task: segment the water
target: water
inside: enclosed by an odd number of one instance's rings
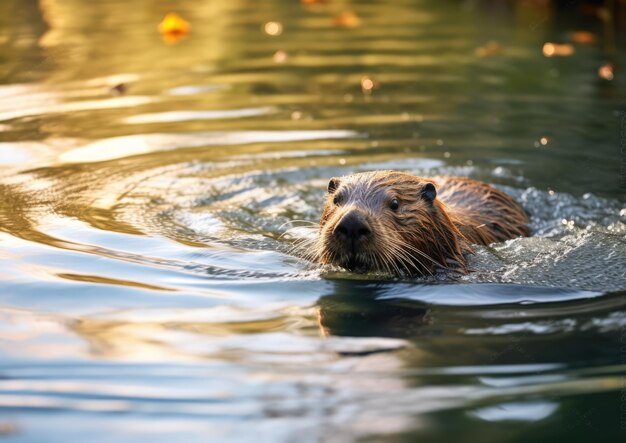
[[[598,78],[597,68],[610,59],[623,67],[626,59],[620,46],[614,51],[599,21],[564,6],[557,13],[535,1],[498,5],[480,2],[334,2],[305,8],[297,1],[220,2],[106,1],[3,0],[0,11],[0,435],[10,442],[51,441],[271,441],[553,441],[557,439],[617,441],[625,431],[626,229],[620,131],[625,127],[625,79],[618,69],[612,82]],[[328,177],[379,168],[398,168],[417,174],[460,174],[491,182],[515,196],[531,214],[534,237],[478,248],[470,260],[476,271],[462,279],[386,281],[312,266],[287,253],[293,242],[315,230]],[[155,26],[172,8],[192,24],[191,34],[174,45],[162,42]],[[571,57],[545,58],[540,51],[545,41],[567,42],[580,30],[590,31],[599,39],[594,45],[577,44]],[[333,25],[332,16],[352,10],[361,20],[354,29]],[[282,23],[282,34],[273,37],[262,30],[270,20]]]

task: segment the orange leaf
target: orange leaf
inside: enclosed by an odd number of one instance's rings
[[[575,43],[586,44],[592,44],[596,43],[597,39],[596,35],[590,32],[586,31],[576,31],[571,34],[571,38]]]
[[[353,12],[349,11],[345,11],[337,15],[332,18],[332,24],[337,27],[354,28],[360,26],[361,22],[360,18]]]
[[[598,69],[598,73],[599,77],[605,80],[609,81],[613,80],[614,76],[614,71],[615,69],[613,64],[612,63],[608,63],[603,65]]]
[[[158,25],[158,29],[165,41],[169,43],[174,43],[185,37],[189,32],[191,27],[190,23],[185,20],[175,13],[168,13]]]

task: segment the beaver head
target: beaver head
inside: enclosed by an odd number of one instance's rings
[[[465,260],[462,253],[469,252],[462,235],[450,219],[443,204],[437,198],[436,182],[396,171],[375,171],[334,178],[329,181],[327,198],[321,219],[316,254],[321,263],[337,265],[354,272],[380,272],[399,276],[432,274],[439,269],[450,269],[465,273]]]

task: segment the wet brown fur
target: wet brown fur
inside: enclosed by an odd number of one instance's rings
[[[465,255],[472,252],[471,244],[485,245],[521,236],[529,236],[528,218],[523,208],[508,195],[487,184],[462,177],[440,177],[424,178],[394,171],[374,171],[332,179],[320,223],[319,234],[312,248],[317,261],[349,268],[348,263],[360,262],[358,272],[375,271],[401,276],[410,275],[430,275],[441,269],[464,273],[468,271]],[[372,232],[355,254],[349,251],[333,236],[335,227],[349,211],[356,211],[368,224]],[[424,186],[431,182],[437,190],[437,196],[432,202],[423,196]],[[391,209],[390,203],[395,197],[400,205],[396,211]]]

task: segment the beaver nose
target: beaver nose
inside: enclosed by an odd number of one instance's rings
[[[365,219],[357,213],[353,211],[345,215],[336,227],[334,231],[335,236],[344,240],[352,240],[354,241],[363,239],[371,234],[371,230]]]

